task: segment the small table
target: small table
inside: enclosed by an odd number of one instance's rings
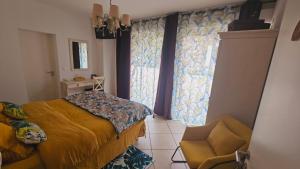
[[[61,82],[62,86],[62,93],[64,97],[67,96],[73,95],[74,94],[81,93],[87,90],[88,89],[92,89],[96,86],[100,85],[102,88],[104,87],[104,81],[105,80],[101,81],[103,83],[101,86],[99,83],[98,79],[88,79],[80,81],[69,80],[65,80]]]

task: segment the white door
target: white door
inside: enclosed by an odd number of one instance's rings
[[[300,0],[288,0],[286,6],[279,35],[275,49],[274,54],[262,99],[254,129],[249,149],[250,153],[250,159],[248,163],[248,169],[300,169],[300,41],[291,41],[291,37],[296,25],[300,19]]]
[[[53,99],[58,97],[58,82],[56,64],[56,50],[55,35],[23,30],[19,30],[21,52],[23,63],[24,73],[29,101],[46,100]]]

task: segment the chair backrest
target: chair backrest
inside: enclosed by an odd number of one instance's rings
[[[104,77],[100,77],[94,76],[96,77],[93,77],[94,82],[93,86],[93,90],[104,90]]]
[[[220,120],[224,122],[231,131],[242,138],[246,141],[246,144],[241,147],[240,150],[247,150],[249,145],[252,133],[252,130],[247,126],[241,122],[237,120],[230,116],[225,116],[224,118],[220,119]]]

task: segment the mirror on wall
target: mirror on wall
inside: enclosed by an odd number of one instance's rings
[[[72,70],[87,70],[88,68],[88,45],[87,41],[81,40],[77,40],[71,39],[69,40],[70,48],[70,52],[71,62]]]

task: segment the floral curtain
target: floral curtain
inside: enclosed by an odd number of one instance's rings
[[[216,60],[218,45],[219,43],[218,32],[227,31],[227,26],[235,17],[237,13],[237,9],[226,8],[216,10],[187,14],[181,14],[179,17],[176,47],[173,88],[172,105],[172,119],[180,120],[187,124],[196,125],[201,125],[205,124],[209,98],[210,94]]]
[[[138,102],[144,104],[153,110],[156,94],[159,75],[159,71],[161,58],[161,53],[164,34],[165,19],[162,18],[148,20],[136,22],[132,24],[131,41],[131,63],[130,86],[130,99]]]

